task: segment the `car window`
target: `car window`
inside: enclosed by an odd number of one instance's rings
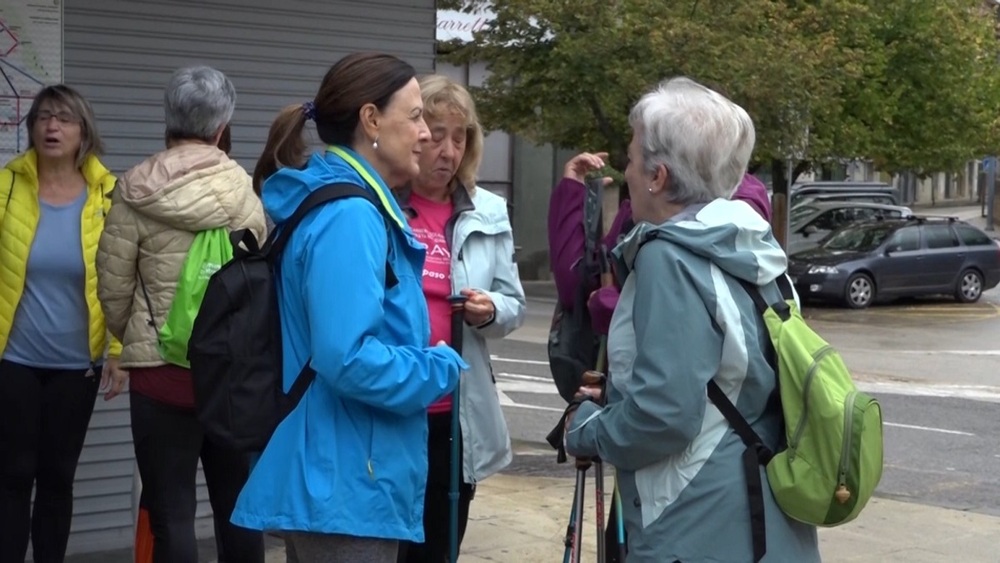
[[[923,228],[927,243],[927,248],[932,249],[949,248],[959,246],[958,238],[948,225],[925,225]]]
[[[878,213],[876,209],[868,208],[853,208],[853,221],[865,221],[874,219]]]
[[[880,246],[883,241],[892,233],[893,227],[870,223],[848,226],[832,234],[819,245],[828,250],[837,251],[869,252]]]
[[[888,252],[899,252],[920,250],[920,235],[917,227],[905,227],[900,229],[894,234],[887,247]]]
[[[956,226],[956,229],[962,242],[967,246],[991,246],[994,244],[992,239],[987,235],[981,231],[972,227],[959,225],[961,226]]]
[[[804,219],[818,210],[816,207],[809,205],[799,205],[791,209],[789,223],[795,223]]]
[[[818,230],[832,230],[833,216],[834,210],[830,210],[820,214],[807,224],[807,226],[811,226]]]

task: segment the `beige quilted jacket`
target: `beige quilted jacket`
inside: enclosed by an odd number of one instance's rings
[[[98,291],[109,331],[122,342],[121,367],[127,368],[165,365],[157,349],[157,336],[172,302],[184,260],[197,232],[224,226],[232,230],[248,228],[263,242],[265,231],[265,220],[261,202],[253,191],[250,177],[245,170],[215,147],[202,144],[185,144],[161,152],[138,164],[118,180],[100,241],[97,255]],[[140,275],[145,284],[153,310],[153,326],[140,281]]]

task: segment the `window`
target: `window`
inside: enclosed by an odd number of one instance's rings
[[[829,210],[831,211],[824,212],[811,222],[810,225],[821,231],[828,231],[835,230],[843,222],[839,220],[838,213],[841,213],[841,210]]]
[[[853,209],[853,221],[866,221],[871,220],[875,218],[877,214],[877,210],[870,208],[864,208],[861,207]]]
[[[948,225],[927,225],[923,227],[928,249],[936,249],[957,247],[959,244],[958,238]]]
[[[831,235],[819,245],[827,250],[836,251],[870,252],[879,247],[891,232],[891,227],[869,224],[848,225],[843,229]]]
[[[920,236],[918,228],[914,227],[905,227],[898,230],[893,236],[887,248],[888,252],[894,252],[915,251],[920,249]]]
[[[957,226],[956,229],[961,240],[967,246],[985,246],[994,245],[993,241],[989,236],[975,228],[967,226]]]

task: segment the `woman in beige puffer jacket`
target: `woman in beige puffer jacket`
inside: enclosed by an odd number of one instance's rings
[[[191,371],[168,363],[161,356],[156,341],[172,304],[184,261],[197,233],[214,228],[249,229],[263,242],[266,222],[261,203],[254,192],[249,174],[217,147],[235,107],[235,90],[224,74],[208,67],[193,67],[176,71],[165,92],[167,149],[148,158],[121,177],[116,186],[97,255],[99,294],[109,331],[124,344],[120,366],[129,373],[133,441],[143,487],[142,505],[148,509],[156,561],[196,561],[197,557],[194,529],[197,463],[201,458],[219,536],[217,543],[228,561],[263,562],[262,534],[229,524],[232,508],[249,472],[248,460],[239,452],[227,450],[206,440],[195,412]],[[125,380],[114,380],[112,394],[120,392]]]

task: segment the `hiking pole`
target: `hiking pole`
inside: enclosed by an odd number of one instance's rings
[[[613,496],[616,515],[616,522],[619,558],[619,562],[625,562],[627,549],[625,536],[623,519],[621,495],[618,483],[618,475],[616,469],[615,476],[615,483]]]
[[[591,464],[590,459],[583,459],[577,458],[576,463],[577,470],[576,477],[576,484],[574,498],[574,510],[576,518],[573,522],[573,527],[570,563],[580,563],[581,559],[581,551],[585,503],[585,495],[586,473]]]
[[[597,538],[597,557],[598,563],[606,563],[605,545],[604,512],[604,482],[603,463],[599,458],[595,458],[594,462],[595,474],[595,493],[596,497],[595,501]]]
[[[458,556],[459,485],[460,451],[461,438],[459,413],[461,376],[452,393],[451,440],[450,481],[449,496],[450,504],[449,563],[456,563]],[[464,325],[464,307],[467,297],[463,295],[457,294],[448,297],[451,307],[451,346],[460,355],[462,354]]]
[[[571,512],[569,521],[564,539],[565,548],[564,553],[563,563],[570,563],[572,554],[573,540],[573,530],[575,529],[576,513],[576,503],[574,502],[571,509]],[[576,489],[574,489],[574,501],[576,497]]]
[[[604,476],[603,463],[599,456],[593,458],[595,478],[595,500],[597,543],[597,557],[598,563],[606,563],[605,528],[604,520],[605,516],[604,485]],[[603,386],[600,404],[604,406],[606,402],[606,376],[602,371],[606,360],[607,344],[607,337],[602,335],[599,342],[598,358],[596,362],[595,371],[585,373],[583,377],[583,384],[588,385],[597,384]]]

